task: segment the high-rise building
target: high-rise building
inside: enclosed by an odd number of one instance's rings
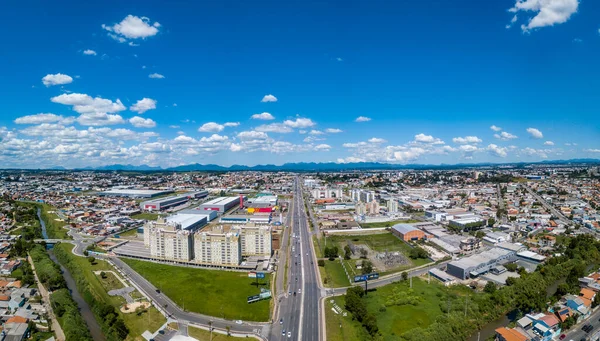
[[[263,225],[259,226],[252,224],[247,224],[249,225],[235,226],[231,230],[239,231],[242,256],[265,256],[270,257],[272,250],[272,239],[270,226]]]
[[[192,230],[181,229],[182,225],[176,222],[168,222],[161,218],[157,222],[147,222],[144,227],[144,240],[145,246],[150,248],[151,257],[169,260],[190,262],[193,259]]]
[[[355,211],[357,215],[362,216],[366,214],[367,212],[366,204],[362,202],[358,202],[355,206]]]
[[[394,199],[388,199],[387,202],[387,207],[388,213],[397,213],[398,211],[398,201]]]
[[[314,199],[341,199],[343,194],[343,192],[341,188],[335,188],[324,187],[320,188],[312,189],[311,193]]]
[[[367,208],[367,213],[371,215],[375,215],[379,214],[380,204],[375,200],[372,201],[366,204]]]
[[[240,264],[241,260],[241,247],[239,231],[232,231],[222,226],[216,226],[211,229],[206,231],[199,231],[194,234],[194,262],[201,264],[228,266],[236,266]]]

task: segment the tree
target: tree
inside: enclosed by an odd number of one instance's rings
[[[497,291],[497,287],[495,283],[491,281],[488,281],[484,288],[484,292],[491,294],[492,294]]]
[[[325,261],[323,259],[319,259],[318,262],[318,266],[323,267],[325,266]]]
[[[514,285],[516,283],[516,279],[513,277],[508,277],[506,280],[506,285],[509,286]]]
[[[518,266],[516,263],[507,263],[509,264],[505,264],[504,266],[507,270],[511,272],[515,272],[517,270]]]
[[[373,266],[372,262],[368,260],[364,260],[362,263],[362,274],[369,274],[373,272]]]
[[[593,301],[592,302],[592,308],[594,308],[598,306],[599,304],[600,306],[600,295],[598,294],[596,294]]]
[[[368,251],[366,249],[362,248],[360,250],[361,258],[366,259],[368,255]]]
[[[403,280],[406,281],[408,278],[408,273],[405,271],[404,270],[401,274]]]
[[[494,225],[496,221],[494,218],[489,218],[487,223],[490,227]]]
[[[325,257],[329,258],[329,260],[332,260],[338,257],[339,251],[338,247],[336,246],[332,246],[334,247],[327,247],[324,249],[324,253]]]
[[[103,271],[101,271],[100,275],[102,279],[106,279],[107,277],[106,273]]]
[[[347,260],[351,259],[352,252],[350,247],[347,244],[344,248],[345,254],[344,253],[344,258]]]
[[[96,260],[95,257],[91,256],[87,258],[89,259],[87,260],[91,263],[90,264],[94,265]]]
[[[413,259],[417,259],[420,258],[425,259],[429,257],[429,255],[427,251],[420,247],[416,246],[417,247],[412,248],[409,254],[409,257]]]

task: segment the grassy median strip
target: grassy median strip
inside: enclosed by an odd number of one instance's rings
[[[167,321],[164,317],[156,308],[152,307],[136,313],[124,313],[119,310],[126,301],[122,298],[108,295],[105,285],[121,285],[116,283],[110,284],[108,282],[103,284],[100,278],[93,272],[100,271],[114,271],[113,267],[105,261],[96,259],[92,262],[87,258],[75,256],[72,252],[73,245],[67,244],[57,244],[54,250],[57,257],[65,267],[69,269],[77,284],[78,291],[90,306],[104,333],[112,335],[118,339],[133,340],[143,340],[141,334],[147,330],[154,332]],[[106,272],[107,278],[114,274]],[[122,329],[125,325],[127,332]],[[115,314],[115,318],[108,318]]]
[[[337,297],[330,297],[326,299],[325,308],[327,341],[349,341],[368,340],[370,338],[360,323],[352,318],[352,314],[348,313],[344,308],[345,301],[343,296],[339,296]],[[343,316],[343,312],[346,312],[347,316]],[[337,312],[333,310],[338,308]],[[334,300],[334,304],[330,302]]]
[[[175,266],[125,258],[121,259],[143,276],[179,306],[189,311],[231,320],[260,321],[269,321],[269,299],[249,304],[247,302],[248,296],[257,295],[261,292],[255,284],[257,280],[248,278],[246,272],[221,271]],[[270,275],[266,274],[266,278],[259,280],[262,288],[269,289]]]

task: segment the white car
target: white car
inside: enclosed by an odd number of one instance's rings
[[[301,294],[301,289],[298,289],[298,294]]]
[[[237,319],[236,324],[240,325],[244,322],[242,320],[238,320]]]
[[[291,332],[288,332],[287,335],[288,338],[291,338]]]

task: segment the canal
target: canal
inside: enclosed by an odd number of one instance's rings
[[[92,312],[90,307],[77,290],[76,283],[70,273],[58,260],[54,254],[53,250],[53,245],[47,245],[47,251],[51,259],[60,266],[64,278],[72,298],[76,303],[82,316],[86,323],[94,341],[104,341],[106,340],[101,329]],[[41,210],[38,206],[37,213],[42,229],[42,234],[44,239],[49,239],[47,234],[45,221],[41,218]]]

